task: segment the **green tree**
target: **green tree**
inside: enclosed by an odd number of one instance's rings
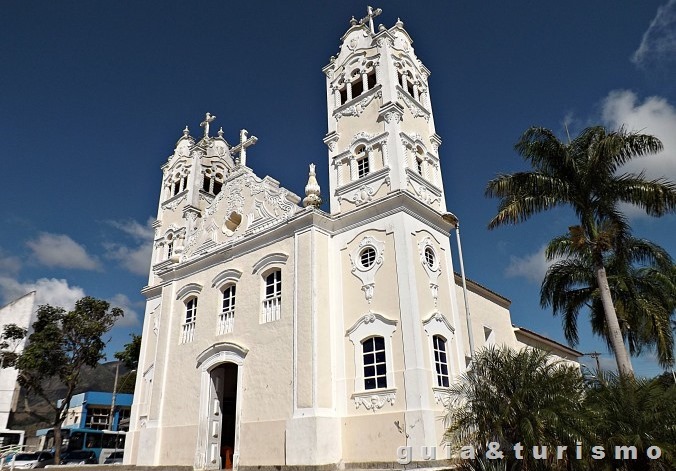
[[[594,469],[621,470],[619,471],[672,470],[676,468],[676,386],[672,385],[666,387],[658,381],[640,378],[621,376],[606,372],[593,385],[586,393],[585,405],[591,413],[595,444],[603,446],[606,455],[604,460],[596,461]],[[615,446],[628,447],[636,447],[636,459],[615,459]],[[648,459],[646,451],[650,446],[658,446],[661,451],[661,459],[654,460]]]
[[[575,469],[583,466],[585,461],[574,459],[575,442],[587,437],[587,424],[583,402],[584,383],[579,370],[561,361],[555,361],[547,352],[528,348],[516,350],[505,347],[490,347],[477,351],[472,367],[449,389],[452,399],[446,418],[447,431],[444,438],[454,451],[459,452],[462,446],[474,446],[477,451],[477,461],[462,463],[468,469],[483,469],[480,457],[486,453],[486,443],[495,442],[500,443],[500,450],[506,453],[503,463],[507,469],[537,470],[544,469]],[[548,446],[547,460],[534,460],[531,452],[533,446]],[[556,459],[555,449],[557,445],[568,446],[565,456],[561,461]],[[523,446],[522,459],[518,460],[512,450],[517,443]]]
[[[125,368],[129,371],[120,378],[120,385],[118,393],[133,393],[135,388],[136,375],[137,373],[136,369],[138,365],[140,355],[141,343],[141,335],[131,334],[131,341],[125,344],[123,350],[115,353],[115,358],[120,361]]]
[[[620,203],[630,203],[642,209],[651,216],[661,216],[676,209],[676,184],[664,179],[647,180],[643,173],[618,173],[621,167],[634,158],[660,152],[663,148],[662,143],[653,136],[621,130],[609,132],[601,126],[586,128],[574,139],[566,144],[560,141],[552,131],[534,126],[525,132],[514,148],[532,166],[533,170],[499,175],[487,184],[486,196],[500,198],[498,212],[489,224],[489,230],[505,224],[514,224],[525,221],[535,214],[560,206],[567,206],[573,209],[579,221],[578,225],[569,228],[571,240],[579,246],[586,246],[591,254],[595,278],[604,312],[608,341],[614,353],[620,373],[633,376],[631,361],[624,344],[606,273],[605,258],[609,252],[620,247],[629,232],[629,227],[620,209]]]
[[[108,302],[90,297],[84,297],[76,302],[74,310],[68,312],[64,308],[43,305],[38,308],[37,319],[32,326],[33,330],[22,353],[3,352],[3,367],[15,367],[18,372],[18,382],[28,393],[41,397],[50,405],[52,412],[49,417],[38,417],[53,425],[57,464],[60,459],[61,425],[66,417],[72,397],[80,381],[82,370],[86,367],[94,368],[105,356],[103,352],[107,342],[102,338],[113,326],[116,320],[124,314],[120,308],[111,308]],[[67,390],[62,401],[54,401],[46,392],[50,385],[60,384]],[[3,331],[3,342],[10,343],[20,337],[15,325],[9,325]]]
[[[674,364],[674,340],[670,322],[674,312],[676,296],[676,273],[671,257],[663,248],[646,240],[627,237],[619,250],[614,250],[604,258],[608,282],[623,337],[627,341],[631,355],[639,355],[644,347],[656,351],[661,366],[668,367]],[[593,254],[587,245],[578,246],[567,234],[551,241],[545,253],[549,259],[563,258],[548,269],[541,287],[541,306],[552,307],[554,315],[561,315],[565,337],[572,346],[578,343],[577,319],[582,309],[588,309],[593,332],[608,341],[606,318],[594,272]]]

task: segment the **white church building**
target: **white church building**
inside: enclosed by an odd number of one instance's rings
[[[221,131],[212,136],[209,129],[215,117],[207,113],[200,138],[193,138],[186,127],[164,167],[149,282],[142,292],[147,298],[140,363],[125,452],[126,465],[183,465],[201,469],[324,469],[393,467],[399,446],[411,446],[413,461],[423,461],[422,448],[441,445],[448,385],[466,368],[470,347],[461,282],[454,272],[449,239],[458,221],[447,211],[439,152],[441,138],[436,134],[428,79],[430,72],[418,58],[402,22],[374,30],[371,12],[362,22],[353,21],[343,37],[339,54],[325,66],[328,131],[324,139],[328,149],[329,188],[323,190],[330,211],[319,210],[320,192],[312,165],[303,201],[270,176],[260,177],[247,165],[246,154],[257,139],[242,129],[239,145],[229,146]],[[579,353],[529,331],[511,326],[508,300],[478,284],[467,281],[474,347],[494,342],[517,346],[532,342],[573,360]],[[445,464],[440,447],[436,461],[428,465]]]

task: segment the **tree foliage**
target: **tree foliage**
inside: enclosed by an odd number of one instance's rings
[[[605,459],[595,463],[595,469],[617,470],[621,471],[670,470],[676,469],[676,387],[673,383],[667,388],[656,379],[650,379],[623,377],[607,372],[598,377],[586,394],[585,405],[591,413],[595,442],[606,450],[614,450],[614,446],[635,446],[637,450],[636,459],[615,459],[614,454],[607,451]],[[652,446],[659,446],[662,456],[656,460],[647,459],[646,450]]]
[[[471,368],[450,387],[453,400],[447,412],[445,438],[454,451],[458,452],[464,445],[476,448],[476,459],[462,459],[458,466],[461,471],[507,470],[596,470],[619,471],[676,470],[676,386],[671,375],[650,380],[604,373],[584,382],[578,369],[556,361],[544,351],[526,348],[520,350],[490,347],[478,351]],[[636,448],[636,459],[615,459],[615,446]],[[489,442],[497,442],[505,457],[501,460],[490,459],[486,454]],[[543,447],[548,446],[547,460],[533,459],[532,446]],[[655,446],[662,450],[660,459],[648,459],[647,450]],[[517,442],[523,446],[522,459],[518,459],[512,449]],[[557,459],[556,450],[557,445],[568,447],[562,459]],[[602,447],[606,456],[593,458],[596,445]],[[578,443],[580,447],[579,458],[576,451]]]
[[[609,252],[621,253],[623,244],[629,236],[630,228],[621,210],[621,203],[633,204],[652,216],[660,216],[676,210],[676,184],[663,178],[650,180],[642,173],[621,173],[621,167],[632,159],[660,152],[664,148],[657,137],[633,132],[627,132],[624,128],[611,132],[600,126],[586,128],[572,141],[563,144],[548,128],[532,127],[525,132],[514,148],[532,166],[532,171],[519,172],[499,175],[487,184],[486,196],[500,198],[497,215],[489,222],[490,230],[501,225],[523,222],[538,213],[560,206],[571,207],[578,219],[578,224],[569,228],[569,239],[575,248],[589,253],[604,312],[607,338],[614,351],[620,373],[633,375],[633,369],[622,338],[622,334],[607,280],[605,259]]]
[[[491,347],[477,351],[472,367],[449,389],[453,401],[446,418],[447,431],[444,438],[456,452],[460,447],[471,445],[475,447],[478,455],[485,455],[487,443],[498,442],[501,450],[506,452],[504,462],[506,469],[538,470],[543,469],[576,469],[581,463],[571,457],[577,441],[582,437],[588,437],[587,423],[582,405],[584,386],[582,376],[576,368],[555,360],[545,352],[535,349],[514,350],[507,347]],[[534,460],[529,451],[534,446],[548,446],[550,451],[558,445],[568,446],[565,460],[557,461],[550,452],[548,460]],[[517,460],[515,455],[509,452],[518,442],[524,447],[523,460]],[[481,461],[463,464],[479,469]]]
[[[18,372],[18,382],[28,393],[41,397],[49,404],[52,410],[51,416],[38,418],[53,424],[55,443],[60,443],[60,427],[65,418],[70,405],[70,401],[80,381],[80,376],[84,367],[95,367],[105,356],[103,352],[107,341],[103,337],[113,326],[116,320],[124,314],[120,308],[111,308],[108,302],[90,297],[84,297],[76,302],[75,307],[72,311],[44,304],[38,308],[37,319],[32,326],[32,332],[22,353],[7,356],[3,350],[3,367],[15,367]],[[47,385],[59,384],[67,389],[62,402],[55,402],[47,395]],[[4,329],[2,342],[10,343],[22,337],[16,325],[9,325]],[[60,447],[56,446],[56,462],[59,462]]]
[[[674,365],[674,336],[670,323],[676,307],[676,270],[670,255],[662,248],[650,241],[627,237],[623,243],[620,251],[614,250],[604,258],[609,286],[622,333],[632,355],[639,355],[645,347],[656,351],[659,362],[664,368]],[[554,315],[561,315],[565,337],[572,346],[578,343],[578,317],[582,310],[588,310],[593,332],[608,341],[607,324],[593,267],[593,256],[587,246],[578,247],[570,235],[566,234],[551,241],[545,252],[550,260],[565,256],[549,268],[542,283],[540,303],[544,307],[552,307]]]
[[[138,365],[140,355],[141,343],[141,335],[131,334],[131,341],[125,344],[123,350],[115,353],[115,358],[121,362],[124,367],[130,370],[120,378],[120,384],[118,392],[123,393],[133,393],[135,388],[135,384],[137,372],[136,369]]]

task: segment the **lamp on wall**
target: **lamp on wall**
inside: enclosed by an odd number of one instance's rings
[[[460,264],[460,268],[463,290],[468,337],[470,353],[470,359],[473,363],[474,357],[474,346],[470,310],[468,300],[465,274],[459,226],[459,219],[453,213],[447,212],[442,215],[442,219],[446,222],[452,225],[455,230]]]

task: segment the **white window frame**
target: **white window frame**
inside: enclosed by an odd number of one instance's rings
[[[432,345],[434,360],[434,371],[436,379],[436,386],[445,388],[450,386],[450,368],[448,360],[448,345],[449,343],[447,338],[440,334],[434,334],[432,337]],[[443,350],[438,347],[439,341],[443,342]],[[443,353],[445,360],[440,359]],[[444,366],[446,370],[445,374],[443,370]],[[444,384],[444,378],[446,384]]]
[[[257,262],[253,265],[253,273],[261,276],[261,308],[259,320],[260,324],[276,321],[281,319],[282,309],[282,290],[280,289],[277,297],[272,297],[268,298],[266,291],[267,285],[267,278],[273,271],[280,271],[280,285],[285,277],[283,273],[283,268],[288,259],[288,255],[281,252],[276,252],[265,255]],[[278,299],[278,304],[269,301],[273,299]]]
[[[221,312],[219,313],[218,324],[218,335],[222,335],[233,332],[234,326],[236,307],[236,290],[237,284],[231,283],[224,286],[221,291]],[[226,308],[226,301],[228,302],[228,306]]]
[[[351,328],[347,330],[346,335],[353,345],[354,351],[354,392],[351,397],[357,409],[363,406],[365,410],[375,411],[381,409],[385,403],[394,404],[396,395],[392,346],[392,337],[397,325],[397,320],[389,319],[378,313],[368,312],[359,319]],[[387,384],[386,388],[365,389],[365,372],[363,342],[374,337],[380,337],[384,338],[385,350],[386,380]]]
[[[181,325],[179,341],[180,344],[191,343],[194,339],[196,327],[196,319],[199,295],[202,290],[202,285],[195,283],[189,283],[178,290],[176,299],[182,301]],[[188,321],[189,303],[194,300],[193,313],[190,321]]]
[[[181,334],[180,343],[190,343],[194,340],[196,325],[196,321],[198,302],[198,296],[192,296],[184,301],[185,308],[183,321],[181,329]]]
[[[446,362],[448,370],[449,382],[449,386],[457,374],[456,363],[452,360],[451,353],[454,349],[455,335],[455,330],[446,317],[440,311],[434,311],[428,318],[423,321],[423,328],[428,337],[428,348],[432,382],[431,386],[432,388],[436,403],[445,407],[449,404],[450,398],[447,387],[438,386],[435,357],[434,352],[435,348],[434,343],[434,337],[439,336],[445,339],[446,355]]]
[[[263,287],[260,323],[262,324],[277,321],[281,319],[282,291],[282,269],[274,267],[264,272],[262,276],[262,287]],[[273,279],[271,284],[269,284],[269,278],[275,276],[275,273],[279,275],[279,279]],[[269,285],[273,287],[272,293],[268,293],[268,289]]]

